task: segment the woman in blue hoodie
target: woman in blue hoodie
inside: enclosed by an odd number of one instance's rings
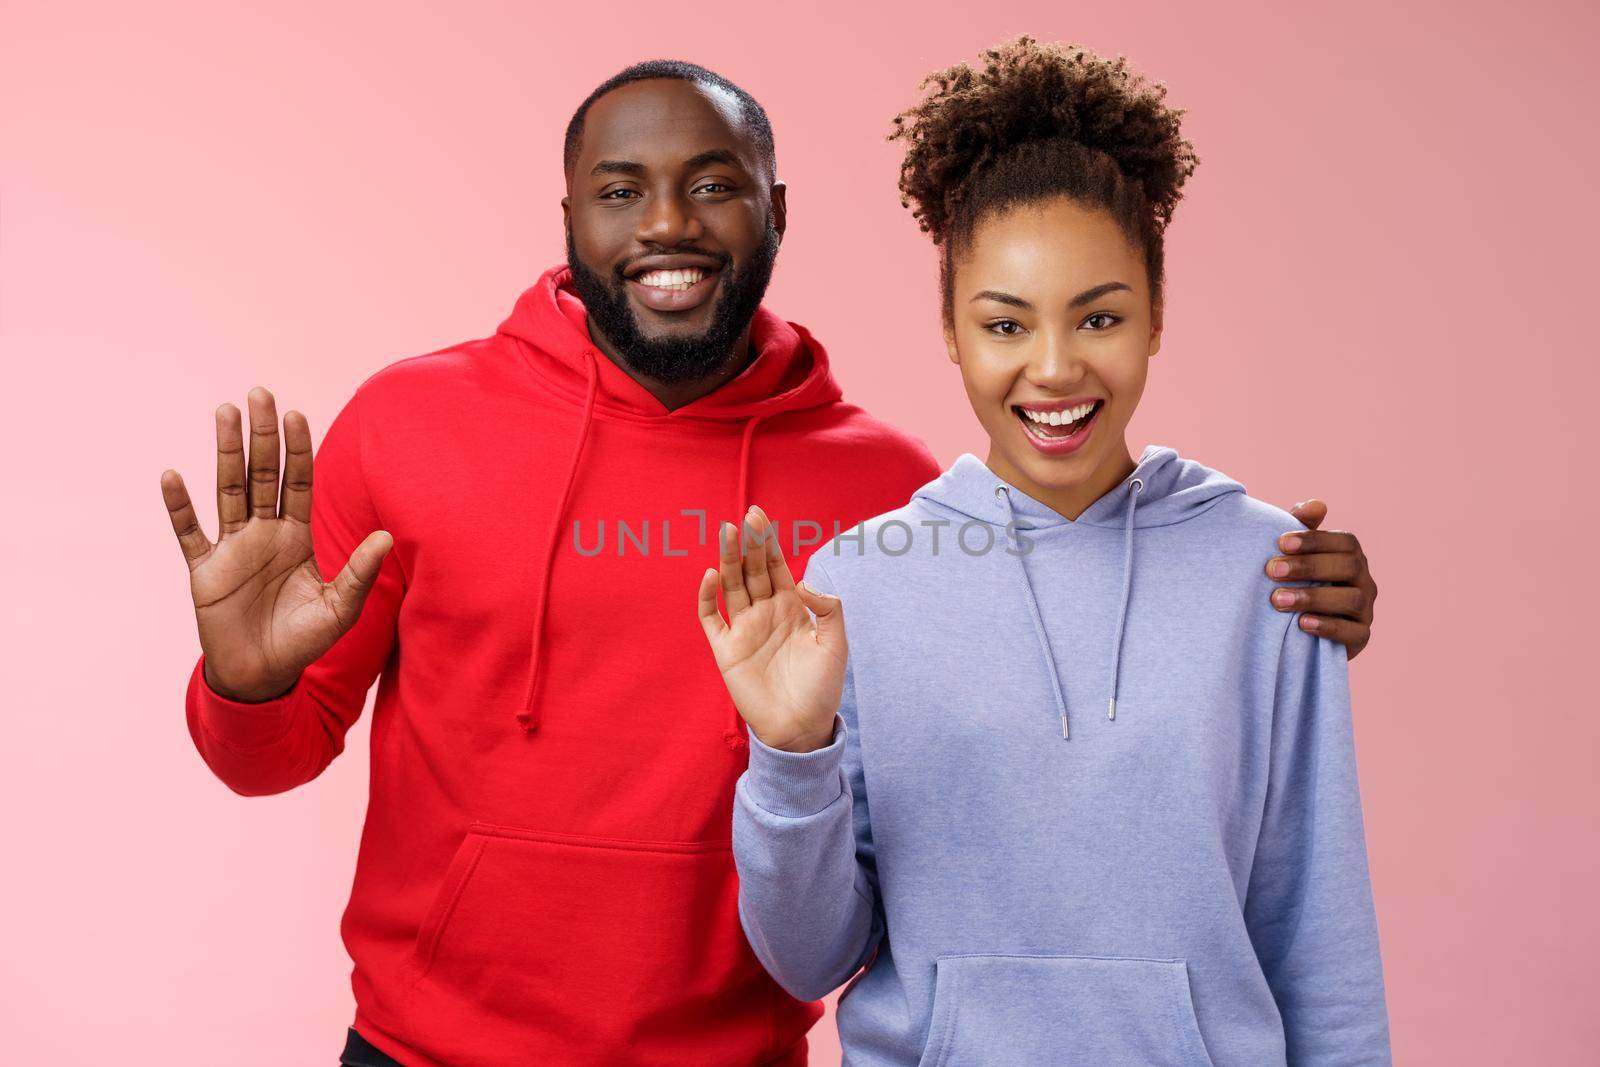
[[[773,537],[742,551],[733,527],[724,527],[721,571],[707,570],[699,590],[700,617],[734,702],[750,726],[750,767],[738,783],[733,836],[742,924],[763,965],[797,998],[817,999],[860,969],[837,1008],[845,1062],[859,1065],[1388,1064],[1388,1028],[1357,781],[1344,646],[1317,638],[1269,605],[1260,561],[1292,519],[1217,471],[1153,445],[1134,460],[1124,438],[1162,334],[1162,235],[1196,159],[1161,88],[1082,48],[1038,44],[1026,36],[930,79],[934,91],[895,122],[907,148],[901,190],[940,251],[946,338],[990,443],[986,461],[966,453],[903,506],[821,545],[797,587]],[[771,526],[756,508],[746,521],[759,534]]]

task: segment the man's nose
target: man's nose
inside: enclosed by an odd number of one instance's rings
[[[670,247],[694,241],[703,236],[703,228],[693,209],[693,205],[684,197],[674,194],[658,194],[651,197],[640,216],[635,236],[638,243],[662,245]]]

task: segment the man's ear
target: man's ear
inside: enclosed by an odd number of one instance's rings
[[[786,230],[786,186],[784,182],[775,180],[770,189],[770,198],[774,229],[778,236],[780,244]]]
[[[570,196],[564,196],[560,202],[562,210],[563,220],[563,226],[565,233],[570,234]]]

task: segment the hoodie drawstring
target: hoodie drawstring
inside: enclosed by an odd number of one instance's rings
[[[765,416],[758,414],[750,417],[746,422],[741,441],[736,490],[737,518],[735,522],[739,529],[739,536],[743,536],[745,512],[748,507],[749,476],[752,441],[758,424]],[[729,747],[736,750],[747,745],[744,720],[730,700],[731,724],[722,736]]]
[[[598,369],[593,349],[585,351],[588,358],[585,404],[577,440],[560,500],[555,510],[550,540],[542,566],[538,604],[535,617],[529,678],[521,709],[516,717],[525,734],[537,731],[539,723],[535,713],[535,694],[540,673],[546,614],[550,598],[549,589],[555,553],[563,535],[562,526],[590,429],[598,382]]]
[[[1059,675],[1048,636],[1045,630],[1034,591],[1021,555],[1017,554],[1017,558],[1039,646],[1045,660],[1054,698],[1058,711],[1064,740],[1069,738],[1067,710],[1059,679]],[[1016,520],[1011,505],[1008,485],[996,485],[995,492],[1005,503],[1008,520],[1006,526],[1010,526]]]
[[[1115,719],[1121,652],[1132,579],[1134,541],[1133,536],[1136,501],[1143,488],[1143,479],[1134,478],[1128,483],[1130,491],[1125,529],[1125,550],[1123,570],[1123,584],[1118,619],[1115,632],[1109,690],[1108,719]]]
[[[1121,601],[1115,633],[1108,698],[1109,718],[1114,721],[1122,644],[1132,579],[1134,520],[1137,497],[1143,488],[1143,479],[1133,478],[1128,483],[1130,494],[1125,526],[1125,545]],[[1019,552],[1017,558],[1038,643],[1045,662],[1061,724],[1063,741],[1069,739],[1067,707],[1061,687],[1056,662],[1026,566]],[[1005,502],[1009,527],[1016,520],[1011,505],[1009,486],[1002,484],[995,486],[995,494]]]

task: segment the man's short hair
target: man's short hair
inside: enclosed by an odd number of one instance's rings
[[[564,168],[569,177],[573,172],[582,144],[582,138],[587,112],[596,100],[619,87],[637,82],[656,79],[679,80],[716,88],[732,95],[739,104],[742,119],[755,142],[757,153],[770,178],[776,174],[774,137],[771,126],[764,109],[749,93],[722,76],[708,69],[686,61],[667,59],[658,59],[640,62],[626,68],[603,82],[588,95],[575,111],[566,128],[564,148]]]

